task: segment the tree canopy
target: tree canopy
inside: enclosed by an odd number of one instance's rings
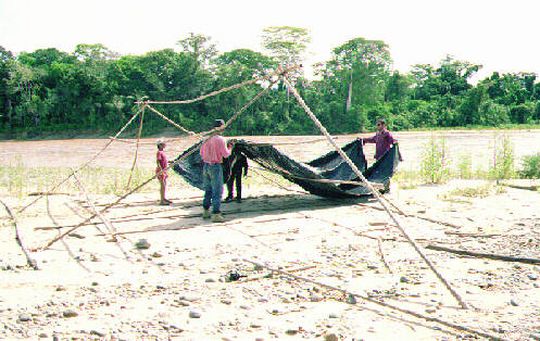
[[[192,33],[178,41],[178,47],[149,52],[141,55],[120,55],[101,44],[78,44],[71,53],[49,48],[15,54],[0,45],[0,131],[7,137],[26,137],[39,136],[50,132],[89,133],[114,131],[131,116],[136,100],[146,98],[156,100],[188,99],[268,73],[279,65],[301,63],[311,41],[308,30],[296,27],[281,26],[264,28],[261,43],[266,53],[243,48],[220,53],[211,38],[203,34]],[[375,118],[384,117],[393,130],[421,127],[448,127],[474,125],[495,126],[506,124],[540,124],[540,87],[535,73],[495,73],[474,83],[470,80],[483,66],[448,56],[436,64],[414,65],[407,74],[393,69],[390,49],[386,42],[357,37],[333,48],[329,60],[317,63],[314,67],[315,79],[306,79],[302,73],[295,75],[296,85],[308,104],[332,133],[349,133],[372,129]],[[279,85],[254,104],[229,132],[233,134],[308,134],[316,132],[314,126],[290,97],[283,85]],[[261,89],[261,84],[253,84],[197,103],[178,106],[163,106],[158,108],[172,119],[192,130],[207,130],[216,117],[229,117]],[[152,115],[146,115],[145,132],[157,132],[166,127],[166,123]]]

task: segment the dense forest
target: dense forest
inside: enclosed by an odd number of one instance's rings
[[[55,133],[78,134],[114,133],[133,115],[134,101],[143,99],[162,100],[189,99],[269,72],[278,66],[301,63],[310,42],[309,31],[294,27],[269,27],[262,32],[261,41],[264,53],[243,49],[220,53],[209,36],[191,33],[172,48],[139,55],[119,55],[101,44],[79,44],[71,54],[52,48],[14,54],[0,45],[0,131],[4,137],[30,138]],[[430,127],[498,126],[512,124],[540,124],[540,84],[533,73],[495,73],[473,85],[470,80],[482,66],[448,57],[436,64],[413,65],[411,71],[405,74],[393,69],[389,46],[383,42],[357,37],[333,49],[330,60],[314,65],[314,77],[306,78],[302,71],[294,75],[296,85],[308,104],[332,133],[349,133],[372,129],[375,118],[385,117],[393,130]],[[229,134],[263,135],[270,134],[311,134],[317,131],[282,83],[278,85],[262,98],[229,130]],[[194,131],[207,130],[216,117],[228,118],[261,89],[261,85],[253,84],[194,104],[184,105],[157,106],[159,110],[180,124]],[[145,118],[145,133],[158,133],[168,124],[155,115],[148,114]]]

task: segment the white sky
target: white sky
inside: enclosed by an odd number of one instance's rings
[[[148,51],[175,47],[176,42],[191,32],[200,33],[211,36],[222,53],[239,47],[261,51],[260,36],[263,27],[287,25],[308,28],[313,39],[308,51],[312,53],[306,64],[327,60],[332,49],[355,37],[385,41],[389,45],[396,69],[407,72],[411,65],[421,63],[437,64],[447,53],[458,59],[484,65],[481,76],[489,75],[492,71],[511,72],[523,71],[540,73],[540,55],[539,32],[540,1],[532,0],[501,1],[497,0],[335,0],[329,1],[283,0],[262,1],[250,0],[41,0],[0,0],[0,45],[15,53],[43,48],[54,47],[71,53],[77,43],[101,43],[120,54],[141,54]]]

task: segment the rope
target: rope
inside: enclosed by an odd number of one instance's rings
[[[194,148],[193,149],[181,157],[177,159],[167,167],[159,172],[156,176],[153,176],[131,190],[121,196],[115,201],[107,205],[100,211],[93,214],[80,223],[51,240],[39,249],[43,250],[47,249],[56,242],[90,221],[100,214],[105,212],[116,205],[128,196],[145,186],[157,176],[162,174],[162,172],[168,170],[176,164],[185,159],[198,149]],[[275,80],[266,88],[261,91],[247,103],[221,127],[210,130],[208,135],[200,139],[204,142],[209,139],[215,134],[219,133],[231,124],[234,120],[259,98],[266,93],[277,80]]]
[[[45,194],[49,194],[54,191],[69,180],[73,175],[81,170],[87,166],[92,162],[110,146],[116,139],[132,122],[141,112],[140,108],[121,129],[117,133],[114,138],[109,140],[105,146],[99,151],[89,160],[85,163],[74,170],[63,180],[58,183],[50,189],[43,193],[31,202],[16,212],[21,213],[34,204],[42,198],[43,198]]]
[[[149,105],[146,105],[147,108],[158,115],[159,116],[183,132],[190,135],[196,135],[196,133],[185,128],[176,123],[154,108]]]
[[[251,80],[246,81],[227,87],[209,93],[198,97],[193,99],[186,100],[164,101],[136,101],[137,104],[143,103],[150,104],[188,104],[200,101],[210,97],[216,96],[222,93],[230,91],[247,85],[254,84],[261,81],[268,81],[273,77],[288,72],[296,70],[302,67],[302,65],[294,65],[289,68],[284,70],[280,67],[273,72],[269,74],[262,77],[258,77]]]
[[[307,114],[312,120],[327,139],[340,155],[349,165],[353,171],[362,181],[385,210],[401,232],[416,251],[438,278],[445,286],[458,302],[465,310],[467,306],[460,296],[449,284],[437,270],[421,250],[415,241],[408,234],[403,228],[395,216],[381,198],[378,192],[367,180],[362,173],[345,153],[332,138],[328,132],[304,101],[295,88],[291,84],[284,75],[282,79]]]

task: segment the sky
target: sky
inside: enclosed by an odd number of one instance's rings
[[[395,69],[406,73],[413,64],[438,64],[446,55],[484,66],[477,78],[489,76],[493,71],[506,72],[534,72],[540,75],[540,52],[539,35],[540,0],[514,0],[510,1],[490,0],[334,0],[328,1],[282,0],[263,1],[251,0],[83,0],[0,0],[0,46],[15,53],[53,47],[71,53],[78,43],[100,43],[121,54],[142,54],[149,51],[176,47],[176,42],[191,32],[209,35],[222,53],[242,47],[262,52],[261,35],[263,28],[271,26],[292,26],[308,28],[312,41],[308,48],[307,65],[330,59],[332,49],[356,37],[383,41],[389,46]]]

